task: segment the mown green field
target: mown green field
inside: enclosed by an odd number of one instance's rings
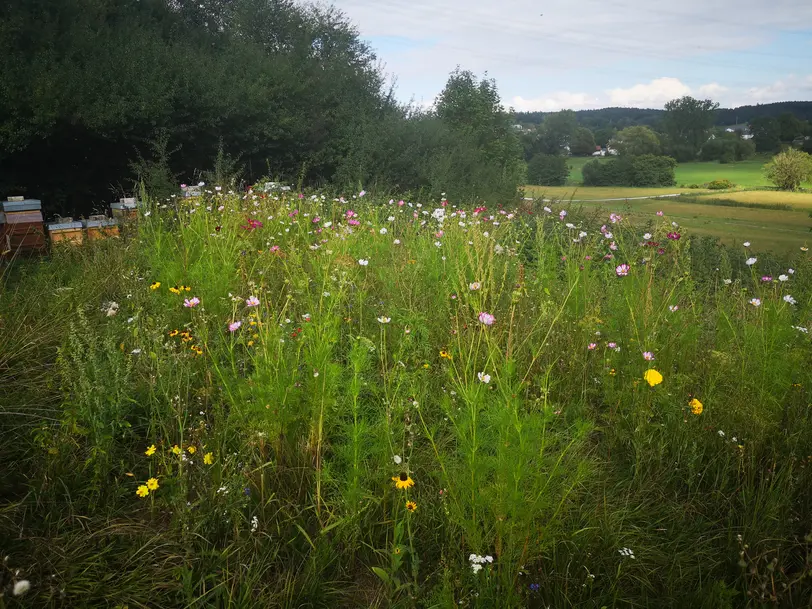
[[[765,178],[762,170],[763,166],[769,159],[765,157],[760,157],[755,159],[736,163],[722,164],[715,162],[698,162],[682,163],[677,166],[676,173],[676,178],[678,186],[686,186],[694,184],[700,185],[718,179],[728,179],[738,186],[745,188],[770,187],[770,183]],[[584,157],[573,157],[568,160],[571,168],[568,183],[572,185],[581,185],[583,181],[582,170],[583,166],[592,159]]]

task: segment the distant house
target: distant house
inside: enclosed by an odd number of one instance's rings
[[[618,150],[608,147],[605,149],[597,147],[596,151],[592,153],[592,157],[604,157],[608,155],[611,156],[618,156]]]
[[[514,124],[512,127],[514,130],[520,132],[524,130],[523,126],[520,124]]]

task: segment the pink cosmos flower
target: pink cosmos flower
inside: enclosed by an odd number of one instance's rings
[[[233,322],[228,325],[228,330],[233,333],[234,332],[240,328],[242,324],[242,322],[238,320]]]
[[[772,276],[766,275],[761,277],[761,281],[764,282],[771,282],[772,280]]]
[[[252,231],[256,229],[262,228],[263,224],[261,221],[254,219],[249,218],[247,221],[248,225],[241,226],[246,230]]]
[[[563,221],[563,220],[567,215],[567,211],[565,210],[561,210],[559,214],[559,218]]]
[[[254,296],[250,296],[249,298],[245,300],[246,306],[250,307],[254,307],[259,306],[260,302],[258,298]]]
[[[679,240],[681,237],[680,233],[674,232],[670,232],[667,234],[667,238],[673,240]]]
[[[594,350],[597,348],[597,344],[595,343],[589,343],[588,348],[589,351]]]
[[[485,312],[480,312],[478,318],[480,322],[487,326],[492,326],[495,322],[495,318],[492,314]]]
[[[630,270],[630,269],[629,265],[624,263],[625,264],[618,265],[616,268],[616,272],[617,276],[627,276]]]
[[[615,342],[609,342],[607,345],[607,347],[611,349],[615,349],[617,347],[617,343]]]
[[[405,202],[403,200],[399,200],[397,204],[398,204],[399,207],[401,207],[405,205]]]
[[[616,223],[622,220],[622,216],[619,215],[611,212],[610,216],[610,220],[612,223]]]
[[[614,241],[612,241],[609,246],[610,249],[614,251],[615,251],[619,248],[618,247]]]
[[[647,351],[643,353],[643,356],[644,360],[649,361],[653,361],[655,358],[654,353],[650,352]]]
[[[663,211],[658,211],[657,210],[656,215],[662,217],[664,215]]]
[[[194,297],[191,299],[185,299],[184,302],[184,306],[188,308],[193,308],[197,306],[200,302],[199,298],[198,297]]]

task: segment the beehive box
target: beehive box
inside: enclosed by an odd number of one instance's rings
[[[136,219],[137,217],[138,202],[133,198],[124,198],[117,202],[110,205],[114,219],[115,218],[123,220]]]
[[[117,237],[119,234],[119,229],[116,220],[102,216],[93,216],[81,222],[85,230],[88,240],[93,241],[110,237]]]
[[[83,240],[82,222],[73,222],[72,219],[64,219],[69,221],[53,223],[47,225],[49,236],[52,244],[59,243],[64,243],[81,244]]]
[[[2,202],[2,210],[5,212],[23,212],[41,210],[41,201],[34,199],[24,199],[21,197],[10,197],[8,201]]]

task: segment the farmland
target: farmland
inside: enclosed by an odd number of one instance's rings
[[[241,196],[214,189],[176,204],[144,201],[137,221],[123,227],[121,238],[57,247],[45,261],[17,261],[3,272],[0,296],[0,421],[4,424],[5,504],[0,521],[6,556],[0,586],[24,586],[28,606],[271,607],[734,607],[765,593],[762,583],[774,581],[776,602],[788,607],[809,606],[812,590],[797,569],[808,569],[812,440],[809,404],[812,310],[812,258],[796,247],[782,260],[754,254],[762,210],[742,209],[754,246],[724,250],[688,236],[721,228],[727,208],[660,201],[624,206],[550,204],[550,211],[464,206],[443,200],[401,201],[359,193],[341,199],[315,193]]]

